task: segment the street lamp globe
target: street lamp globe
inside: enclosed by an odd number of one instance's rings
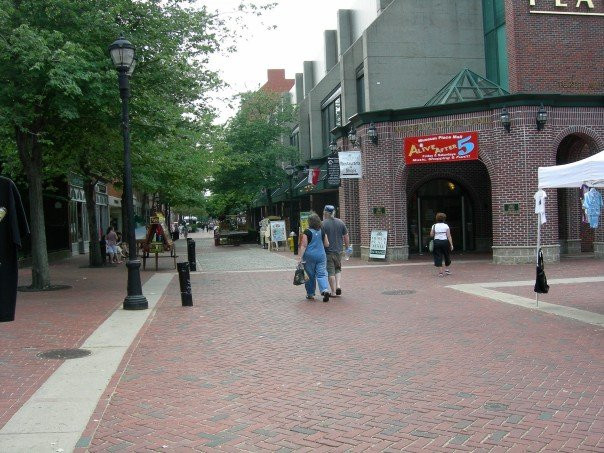
[[[287,165],[284,169],[286,173],[288,176],[292,176],[296,170],[296,168],[295,167],[291,165]]]
[[[110,55],[114,65],[118,71],[131,72],[131,68],[134,69],[133,64],[135,65],[135,47],[127,40],[122,35],[118,39],[109,46]]]

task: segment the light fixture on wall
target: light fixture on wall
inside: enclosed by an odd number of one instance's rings
[[[371,122],[367,130],[367,135],[371,141],[374,145],[378,143],[378,135],[377,130],[375,124]]]
[[[542,103],[541,102],[536,118],[537,130],[542,130],[546,124],[548,115]]]
[[[357,141],[356,130],[353,124],[351,124],[350,130],[348,134],[348,139],[354,147]]]
[[[504,107],[502,111],[500,116],[502,125],[507,132],[510,132],[511,128],[511,122],[510,115],[506,107]]]

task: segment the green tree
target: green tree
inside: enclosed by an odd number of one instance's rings
[[[261,90],[242,94],[240,109],[224,129],[223,144],[212,157],[213,163],[213,170],[211,187],[212,193],[212,214],[219,215],[240,212],[249,206],[262,190],[276,187],[284,183],[286,178],[282,165],[297,162],[299,158],[297,149],[284,143],[289,140],[289,129],[294,120],[294,108],[286,96]]]
[[[134,162],[158,162],[157,155],[144,155],[154,150],[158,153],[175,145],[165,137],[179,138],[184,116],[191,124],[211,113],[206,101],[206,93],[220,85],[217,76],[206,68],[210,56],[225,47],[230,48],[237,33],[227,26],[226,20],[202,7],[194,8],[189,0],[93,0],[0,0],[0,135],[5,139],[0,149],[5,157],[17,157],[28,182],[32,239],[32,287],[41,289],[50,285],[42,199],[42,190],[45,173],[57,169],[63,171],[71,169],[84,174],[90,209],[94,209],[93,188],[98,175],[115,175],[111,170],[121,168],[121,145],[116,130],[119,123],[119,105],[116,73],[108,57],[107,46],[123,31],[137,48],[139,60],[132,89],[132,124],[139,126],[132,133]],[[245,3],[239,9],[244,12],[249,8],[256,14],[271,5],[259,7]],[[142,167],[134,169],[135,179],[144,182]],[[14,144],[5,142],[8,136],[14,139]],[[96,230],[92,219],[91,233]]]

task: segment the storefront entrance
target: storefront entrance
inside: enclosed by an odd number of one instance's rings
[[[435,219],[436,212],[444,212],[447,216],[447,223],[450,227],[454,245],[457,250],[468,251],[475,249],[474,230],[474,215],[472,205],[466,191],[457,183],[444,179],[435,179],[421,186],[409,201],[409,211],[408,215],[409,229],[409,248],[411,253],[427,253],[427,245],[430,239],[430,231]]]

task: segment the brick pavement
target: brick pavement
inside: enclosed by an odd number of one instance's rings
[[[84,268],[89,262],[86,255],[54,263],[51,267],[51,283],[58,285],[71,285],[71,289],[39,293],[19,292],[17,301],[16,319],[13,323],[0,323],[0,429],[19,408],[61,364],[60,360],[41,359],[37,357],[38,353],[53,349],[76,348],[116,309],[120,307],[126,294],[126,269],[124,265],[110,266],[98,269]],[[25,286],[31,283],[31,269],[20,269],[19,274],[19,284]],[[151,275],[142,273],[143,282]]]
[[[181,307],[176,279],[171,285],[152,318],[127,355],[106,393],[111,397],[100,402],[79,445],[91,451],[332,451],[604,451],[604,356],[602,328],[457,292],[446,286],[458,283],[525,280],[534,276],[534,266],[496,266],[483,262],[453,262],[453,276],[439,280],[425,257],[402,266],[368,266],[354,259],[348,265],[364,265],[345,270],[344,295],[327,303],[305,301],[303,289],[292,286],[293,266],[288,270],[286,254],[259,253],[252,246],[214,248],[208,239],[200,249],[201,273],[193,275],[194,307]],[[575,300],[590,300],[587,307],[601,312],[598,286],[576,285],[571,293],[555,288],[541,299],[573,305]],[[602,261],[575,260],[547,266],[548,278],[602,275]],[[215,258],[244,265],[247,272],[225,272]]]

